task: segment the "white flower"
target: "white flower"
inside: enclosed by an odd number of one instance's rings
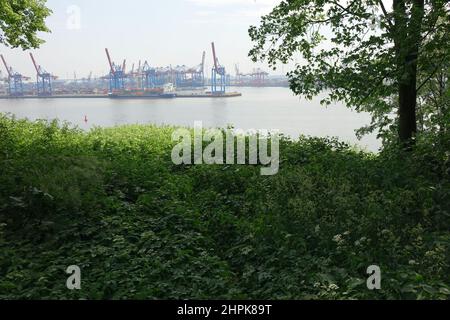
[[[335,284],[330,284],[329,287],[330,290],[337,290],[340,288]]]

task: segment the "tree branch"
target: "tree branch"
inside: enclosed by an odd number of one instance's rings
[[[394,26],[384,5],[383,0],[378,0],[379,3],[385,17],[389,25],[390,33],[394,28]]]
[[[416,91],[419,92],[426,83],[431,80],[431,79],[436,73],[439,69],[445,60],[446,58],[446,56],[444,56],[444,59],[439,63],[438,63],[434,69],[424,81],[417,87]]]

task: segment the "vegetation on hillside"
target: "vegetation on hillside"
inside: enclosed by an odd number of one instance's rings
[[[361,299],[450,298],[450,165],[449,140],[422,136],[414,151],[406,159],[395,146],[388,146],[378,155],[355,150],[337,140],[301,137],[298,141],[282,140],[280,172],[274,176],[261,176],[257,166],[175,166],[170,160],[172,127],[132,126],[93,130],[88,133],[52,122],[19,120],[0,115],[0,299],[25,298],[151,299],[156,298]],[[82,271],[82,290],[67,291],[65,270],[70,265],[79,265]],[[382,269],[382,290],[369,291],[366,286],[366,268],[374,263]]]
[[[0,299],[82,299],[170,298],[185,299],[230,298],[253,299],[450,299],[450,110],[449,61],[450,9],[448,1],[394,0],[390,9],[381,1],[336,1],[284,0],[269,14],[263,17],[260,26],[250,28],[249,33],[255,45],[250,54],[255,61],[267,59],[273,67],[300,55],[305,61],[289,73],[292,91],[310,98],[328,88],[331,95],[323,102],[342,101],[358,111],[369,111],[373,117],[371,125],[360,130],[360,134],[379,130],[384,146],[379,155],[360,151],[334,139],[302,137],[296,141],[282,138],[280,172],[273,176],[261,176],[258,166],[220,165],[174,165],[170,157],[174,144],[171,140],[172,127],[132,126],[93,130],[87,133],[56,122],[18,120],[0,113]],[[38,47],[42,42],[36,33],[48,31],[44,20],[51,12],[42,0],[0,1],[0,44],[25,49]],[[82,269],[82,290],[69,291],[66,287],[66,267],[77,264]],[[371,265],[381,266],[382,290],[369,291],[366,286],[367,268]],[[331,31],[326,39],[324,29]]]

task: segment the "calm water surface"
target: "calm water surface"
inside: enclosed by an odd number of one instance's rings
[[[216,99],[201,98],[183,99],[137,100],[81,99],[60,99],[0,100],[0,112],[9,112],[20,118],[37,119],[52,119],[57,118],[71,123],[87,130],[95,126],[107,127],[126,124],[167,124],[193,127],[195,121],[202,121],[204,127],[225,127],[230,124],[239,129],[263,129],[272,130],[276,129],[285,134],[295,138],[302,134],[316,136],[337,136],[343,141],[358,145],[372,151],[377,151],[381,144],[374,135],[365,137],[361,142],[355,137],[355,130],[370,123],[370,115],[352,111],[341,104],[324,107],[319,104],[320,96],[312,101],[307,101],[293,95],[288,88],[237,88],[231,90],[242,92],[243,97]],[[83,121],[87,115],[88,122]]]

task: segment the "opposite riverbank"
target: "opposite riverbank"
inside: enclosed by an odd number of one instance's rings
[[[92,99],[137,99],[141,100],[156,99],[167,99],[167,96],[145,96],[135,95],[111,96],[103,94],[72,94],[68,95],[53,95],[45,96],[27,95],[15,97],[3,95],[0,95],[0,99],[5,100],[30,99]],[[243,95],[238,92],[228,92],[222,94],[200,93],[178,93],[174,94],[172,98],[210,98],[214,99],[223,98],[230,98],[239,97]]]

